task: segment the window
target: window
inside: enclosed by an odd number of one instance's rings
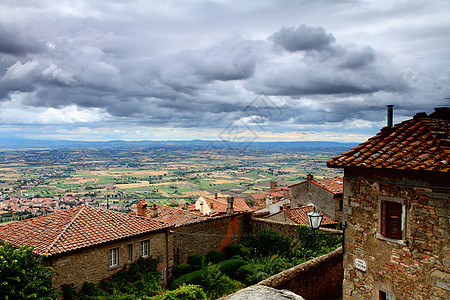
[[[382,300],[393,300],[393,298],[392,294],[390,294],[381,290],[379,290],[379,299]]]
[[[128,244],[127,247],[128,261],[133,261],[133,246],[132,244]]]
[[[380,234],[385,237],[393,239],[402,239],[402,204],[397,202],[385,201],[381,201],[380,222]]]
[[[141,257],[145,257],[149,256],[149,240],[144,240],[146,241],[141,241]]]
[[[119,248],[109,249],[109,267],[115,267],[119,265]]]

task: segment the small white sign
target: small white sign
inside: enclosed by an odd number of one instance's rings
[[[360,270],[365,272],[367,270],[367,266],[366,261],[358,258],[355,258],[354,262],[356,269]]]

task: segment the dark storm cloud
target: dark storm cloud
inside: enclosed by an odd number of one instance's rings
[[[283,27],[278,31],[272,34],[269,38],[275,45],[279,45],[286,50],[292,52],[298,51],[321,50],[325,50],[330,48],[335,41],[335,39],[333,35],[326,32],[324,28],[320,27],[313,27],[303,24],[297,28],[291,27]]]
[[[428,101],[449,92],[449,72],[442,68],[449,55],[443,49],[448,45],[443,38],[447,23],[427,27],[410,21],[414,10],[407,4],[376,4],[358,1],[327,1],[327,6],[310,1],[270,1],[229,1],[137,2],[80,1],[70,7],[61,2],[7,1],[0,4],[10,12],[21,11],[13,17],[3,14],[0,29],[0,106],[18,105],[27,109],[42,111],[48,108],[62,109],[70,105],[103,117],[122,123],[175,127],[223,128],[237,120],[256,123],[270,123],[275,127],[335,123],[362,120],[376,121],[384,118],[385,105],[393,103],[405,114],[430,105]],[[419,8],[440,11],[448,4],[426,4]],[[429,68],[434,59],[436,72],[413,69],[419,63]],[[258,103],[253,100],[263,92],[272,103]],[[271,114],[260,114],[263,105]],[[374,25],[363,22],[368,17]],[[434,47],[437,40],[441,47]]]
[[[44,51],[46,47],[45,44],[39,41],[32,37],[12,29],[6,27],[0,23],[0,53],[8,54],[16,56],[21,56],[30,53],[36,53]]]

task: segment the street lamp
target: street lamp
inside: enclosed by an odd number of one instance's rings
[[[323,215],[318,212],[317,213],[314,206],[314,211],[312,212],[307,213],[308,220],[310,228],[313,230],[313,234],[315,234],[315,230],[319,229],[320,226],[323,218]]]

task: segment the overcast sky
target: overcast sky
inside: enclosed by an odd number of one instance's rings
[[[386,104],[394,104],[394,123],[410,118],[417,112],[431,113],[434,107],[450,104],[450,65],[450,2],[446,0],[402,1],[303,1],[299,0],[173,1],[111,1],[0,0],[0,137],[21,137],[41,139],[102,140],[160,140],[219,139],[238,140],[250,137],[262,141],[286,141],[321,140],[362,142],[379,131],[386,123]]]

